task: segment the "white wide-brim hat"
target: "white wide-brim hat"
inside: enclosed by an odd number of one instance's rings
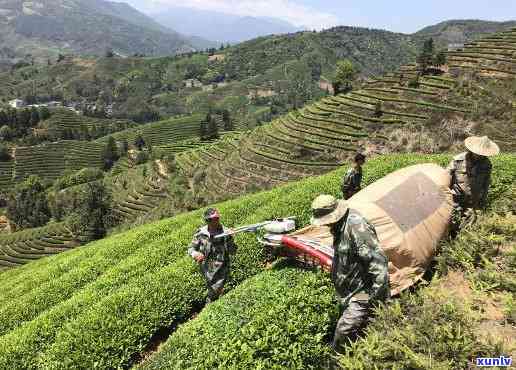
[[[465,139],[465,146],[469,151],[481,156],[489,157],[494,156],[500,153],[500,150],[498,145],[492,141],[486,136],[481,137],[473,136]]]

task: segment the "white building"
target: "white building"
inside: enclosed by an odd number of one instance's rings
[[[23,107],[25,106],[25,102],[23,100],[19,99],[16,99],[9,101],[9,105],[13,108],[18,108]]]
[[[465,46],[464,43],[452,43],[448,44],[448,51],[450,52],[459,51],[463,50]]]
[[[185,87],[190,88],[202,88],[203,84],[199,80],[195,79],[187,79],[189,80],[185,80],[184,83]]]

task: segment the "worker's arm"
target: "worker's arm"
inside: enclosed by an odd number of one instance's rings
[[[449,172],[451,179],[449,188],[453,191],[456,183],[456,167],[455,160],[452,160],[446,169]]]
[[[193,239],[188,250],[188,254],[198,262],[202,262],[202,259],[203,261],[205,257],[200,251],[200,241],[197,235],[198,234],[196,234]]]
[[[489,164],[485,174],[483,174],[484,178],[482,179],[484,180],[482,186],[482,194],[480,195],[479,204],[480,208],[483,209],[487,206],[487,202],[488,194],[491,183],[491,176],[492,166]]]
[[[371,287],[369,293],[371,301],[375,301],[384,300],[390,297],[390,292],[388,268],[388,262],[387,258],[380,248],[380,243],[375,232],[374,228],[362,219],[357,219],[352,227],[352,236],[357,247],[359,257],[369,280],[371,281]]]
[[[350,168],[345,175],[343,179],[341,187],[342,193],[346,196],[352,189],[352,180],[353,170],[354,169]]]

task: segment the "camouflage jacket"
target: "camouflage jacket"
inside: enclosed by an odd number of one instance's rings
[[[355,194],[361,190],[362,172],[361,168],[357,169],[354,167],[350,167],[347,172],[343,179],[342,186],[342,192],[344,196],[344,199],[348,199]]]
[[[390,297],[390,290],[387,258],[381,249],[374,227],[355,210],[349,209],[346,220],[339,233],[335,236],[334,245],[335,250],[332,268],[332,277],[337,293],[338,299],[342,305],[347,305],[354,296],[360,295],[371,301],[385,300]]]
[[[214,237],[226,231],[225,227],[221,227],[215,234],[210,234],[207,225],[198,230],[194,236],[189,249],[188,250],[188,254],[193,257],[198,254],[203,254],[205,258],[201,265],[201,271],[205,276],[209,284],[213,284],[220,280],[224,280],[227,274],[230,260],[230,255],[236,253],[236,247],[232,236],[228,236],[215,241]]]
[[[468,208],[481,209],[485,207],[491,179],[492,166],[490,160],[484,157],[472,164],[468,159],[466,153],[461,153],[455,157],[450,163],[448,169],[452,177],[451,189],[456,203],[463,208]]]

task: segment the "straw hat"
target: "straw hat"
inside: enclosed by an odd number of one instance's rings
[[[465,145],[467,149],[471,152],[475,153],[475,154],[487,157],[493,156],[499,154],[500,150],[497,144],[492,141],[486,136],[480,137],[473,136],[465,139]]]
[[[333,224],[339,221],[345,215],[348,208],[346,201],[338,200],[334,197],[330,195],[320,195],[313,201],[312,206],[312,210],[313,216],[311,220],[312,225],[317,226],[323,226]]]

